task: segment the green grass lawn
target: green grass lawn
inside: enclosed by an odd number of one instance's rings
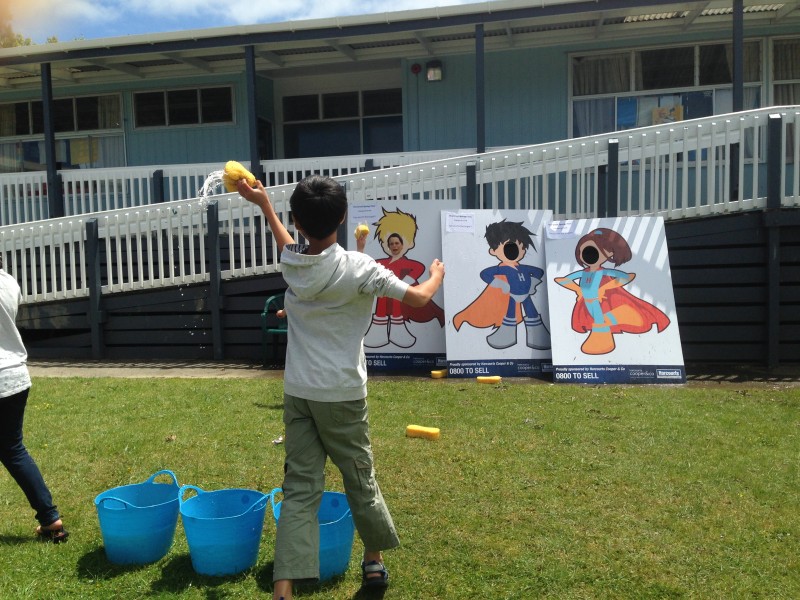
[[[371,425],[378,478],[402,539],[402,547],[385,555],[392,582],[385,598],[407,599],[656,598],[800,598],[800,388],[765,384],[579,387],[518,382],[482,386],[471,380],[435,380],[411,378],[370,382]],[[258,563],[252,570],[229,578],[204,577],[193,572],[184,530],[179,522],[173,547],[164,559],[148,566],[117,566],[106,560],[93,498],[111,487],[141,482],[160,469],[172,469],[180,481],[209,490],[240,487],[268,491],[281,484],[283,447],[271,442],[281,434],[282,382],[274,379],[124,379],[36,378],[26,414],[26,445],[39,463],[72,536],[68,544],[58,546],[33,542],[34,519],[23,495],[5,471],[0,472],[0,598],[258,598],[270,595],[275,526],[268,506]],[[359,598],[361,545],[357,538],[347,575],[322,587],[300,588],[296,597],[322,600]],[[411,423],[442,428],[440,441],[405,438],[405,426]],[[342,491],[338,471],[328,466],[327,490]]]

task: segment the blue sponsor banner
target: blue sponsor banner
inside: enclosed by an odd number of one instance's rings
[[[616,365],[573,365],[569,366],[553,366],[553,378],[556,383],[635,384],[666,384],[685,383],[686,379],[684,366]]]
[[[534,377],[538,378],[545,377],[549,379],[552,372],[552,363],[549,359],[545,360],[528,359],[522,360],[510,359],[506,360],[492,360],[448,361],[448,377],[470,377],[498,375],[508,377]]]
[[[371,353],[366,355],[366,359],[368,371],[400,371],[421,370],[442,369],[446,367],[447,363],[445,355],[434,353],[426,354],[422,353],[418,354],[386,353],[387,354]]]

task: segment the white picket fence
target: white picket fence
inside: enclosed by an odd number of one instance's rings
[[[766,151],[768,123],[780,114],[780,200],[782,207],[800,207],[800,135],[800,107],[782,107],[752,111],[540,145],[443,158],[415,164],[370,171],[357,169],[335,178],[345,185],[350,202],[369,202],[458,200],[465,209],[552,209],[558,220],[598,216],[608,177],[617,181],[616,194],[605,201],[618,216],[656,214],[672,220],[766,207]],[[106,262],[102,294],[208,281],[208,206],[213,205],[219,216],[219,234],[226,237],[231,259],[221,275],[226,279],[278,272],[277,248],[259,211],[234,193],[151,204],[146,203],[144,178],[131,172],[122,185],[113,180],[121,200],[135,205],[118,208],[83,204],[92,211],[61,218],[0,227],[0,251],[7,269],[21,282],[24,302],[44,302],[88,296],[86,222],[96,219],[99,241],[105,247]],[[269,188],[274,206],[288,227],[288,202],[294,183]],[[75,178],[73,192],[86,182]],[[91,182],[106,181],[96,175]],[[207,170],[200,166],[197,177]],[[196,185],[185,180],[181,185]]]

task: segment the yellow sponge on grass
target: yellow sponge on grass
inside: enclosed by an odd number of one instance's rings
[[[447,369],[443,369],[445,370],[432,370],[430,374],[431,378],[446,378],[448,373]]]
[[[435,440],[439,439],[440,435],[440,428],[427,427],[416,425],[408,425],[406,429],[406,437],[414,437]]]
[[[501,382],[502,378],[501,376],[477,376],[477,383],[484,383],[488,384]]]

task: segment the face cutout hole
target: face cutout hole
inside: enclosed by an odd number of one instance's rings
[[[592,265],[597,263],[599,259],[600,255],[599,250],[594,246],[587,246],[582,249],[581,254],[582,261],[587,265]]]
[[[503,252],[505,256],[508,260],[516,260],[520,255],[519,248],[516,243],[510,242],[506,242],[503,247]]]

